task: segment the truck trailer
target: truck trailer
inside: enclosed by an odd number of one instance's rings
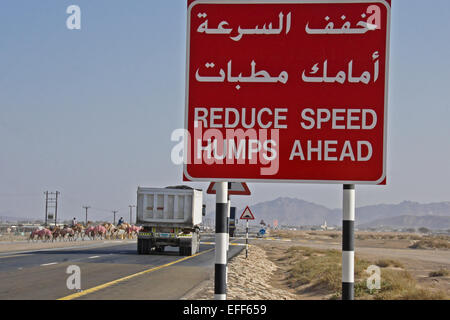
[[[166,246],[179,247],[179,254],[183,256],[190,256],[199,252],[200,240],[200,225],[202,221],[202,191],[190,188],[182,187],[154,188],[147,188],[139,187],[137,191],[137,219],[136,224],[143,227],[138,234],[138,239],[137,250],[138,254],[151,254],[157,252],[163,252]]]

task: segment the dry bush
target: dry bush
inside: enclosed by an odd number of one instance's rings
[[[375,263],[378,267],[383,268],[392,267],[399,268],[403,268],[403,264],[398,261],[389,259],[380,259]]]
[[[340,294],[341,289],[342,267],[341,263],[342,253],[337,250],[322,250],[300,247],[291,247],[286,251],[294,266],[289,271],[289,277],[288,282],[291,287],[297,288],[301,286],[309,284],[318,289],[326,289],[332,294],[336,295]],[[355,258],[355,277],[362,277],[370,264],[369,262]]]
[[[339,266],[341,257],[341,253],[336,250],[315,250],[307,248],[295,247],[291,247],[288,252],[293,260],[294,266],[289,270],[290,274],[289,280],[290,284],[296,287],[309,284],[335,292],[340,289],[341,281],[340,279],[341,271]]]
[[[287,254],[293,266],[289,271],[288,281],[288,285],[292,288],[300,289],[299,294],[304,291],[318,289],[327,291],[332,299],[337,299],[341,296],[342,256],[341,252],[337,250],[322,250],[300,247],[291,247],[287,250]],[[361,260],[356,257],[355,262],[355,295],[356,299],[369,300],[443,300],[448,298],[443,291],[434,291],[418,287],[415,279],[410,273],[405,270],[399,270],[387,269],[385,268],[391,266],[402,268],[402,264],[398,261],[387,259],[380,259],[376,264],[382,267],[381,280],[381,290],[370,292],[367,288],[366,280],[368,276],[366,270],[372,263],[365,260]],[[298,288],[307,285],[307,287]]]
[[[365,300],[444,300],[448,299],[447,295],[442,291],[435,291],[428,289],[418,287],[416,280],[408,271],[402,270],[382,269],[381,276],[381,289],[372,291],[368,290],[365,281],[360,281],[355,284],[355,295],[358,299]]]
[[[408,248],[415,249],[450,249],[450,242],[447,240],[442,239],[438,238],[430,238],[426,239],[417,241]]]
[[[419,288],[415,279],[410,273],[404,270],[403,271],[383,269],[381,276],[381,290],[377,292],[372,297],[377,300],[444,300],[447,298],[444,292],[440,291],[436,292],[427,289]]]
[[[396,241],[394,240],[414,241],[416,242],[409,247],[415,249],[450,249],[450,236],[445,235],[435,236],[429,236],[416,234],[402,233],[386,233],[364,232],[357,232],[355,236],[356,240],[376,240],[380,241],[387,240]],[[295,240],[300,239],[312,239],[308,237],[321,236],[327,236],[331,239],[337,239],[341,238],[341,232],[313,231],[296,231],[278,230],[276,231],[272,231],[272,236],[277,237]]]
[[[356,239],[359,240],[420,240],[424,238],[425,237],[417,234],[399,233],[390,234],[384,233],[370,233],[362,232],[356,234]]]
[[[304,237],[302,233],[297,231],[296,231],[277,230],[274,231],[271,231],[271,235],[274,237],[284,238],[291,239],[295,239],[302,238]]]
[[[333,234],[329,234],[329,237],[333,239],[341,238],[341,234],[337,233],[331,233]]]
[[[374,235],[370,234],[361,234],[357,233],[355,238],[358,240],[365,240],[374,239]]]
[[[450,275],[450,272],[446,269],[442,268],[437,271],[434,271],[429,273],[429,277],[446,277]]]

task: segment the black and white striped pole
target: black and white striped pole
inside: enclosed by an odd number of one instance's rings
[[[227,237],[227,243],[226,247],[227,251],[227,256],[228,258],[228,254],[230,245],[230,231],[229,227],[230,223],[230,218],[231,202],[229,194],[227,196]],[[226,282],[228,285],[228,264],[226,267]],[[228,191],[231,190],[231,183],[228,183]]]
[[[227,256],[228,236],[227,232],[228,228],[227,224],[228,190],[228,182],[218,182],[217,184],[216,199],[216,223],[215,246],[215,279],[214,296],[215,300],[226,300],[227,280],[226,272],[227,264]]]
[[[248,242],[249,226],[249,221],[247,218],[246,223],[246,260],[248,257]]]
[[[229,237],[230,231],[229,227],[230,225],[230,220],[231,202],[229,194],[227,198],[228,199],[227,206],[227,235],[228,233],[227,240],[227,251],[229,251],[230,241],[230,235]],[[232,189],[231,188],[231,184],[229,182],[228,186],[228,190]]]
[[[354,300],[354,232],[355,210],[355,185],[344,185],[343,189],[343,233],[342,240],[343,238],[342,257],[342,300]]]

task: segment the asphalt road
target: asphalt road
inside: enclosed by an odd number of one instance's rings
[[[184,257],[178,256],[178,249],[167,247],[166,252],[153,255],[137,255],[135,242],[117,244],[106,244],[95,246],[34,251],[23,253],[9,253],[0,255],[0,299],[4,300],[13,299],[86,299],[90,300],[113,299],[140,299],[163,300],[179,299],[202,282],[210,278],[214,265],[214,244],[201,244],[199,254],[192,257]],[[81,271],[81,291],[67,289],[66,281],[70,275],[65,272],[70,265],[77,265]],[[236,255],[242,250],[243,246],[230,246],[229,257]],[[212,238],[203,238],[202,242],[213,241]]]

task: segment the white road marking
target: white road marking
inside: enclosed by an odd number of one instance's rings
[[[2,256],[0,256],[0,259],[9,258],[22,257],[32,255],[30,254],[15,254],[17,255]]]
[[[89,259],[93,259],[101,257],[99,256],[93,256],[89,257]]]
[[[53,263],[41,264],[41,266],[46,266],[58,264],[57,262],[51,262]]]
[[[1,258],[5,255],[20,255],[24,254],[40,252],[53,251],[65,250],[80,249],[87,249],[99,247],[103,247],[106,243],[106,245],[113,244],[121,245],[126,244],[137,243],[137,241],[131,241],[131,240],[127,242],[118,241],[116,242],[112,241],[108,243],[108,242],[90,244],[86,245],[75,246],[69,247],[47,248],[35,250],[20,251],[4,253],[5,254],[0,254],[0,258]]]

